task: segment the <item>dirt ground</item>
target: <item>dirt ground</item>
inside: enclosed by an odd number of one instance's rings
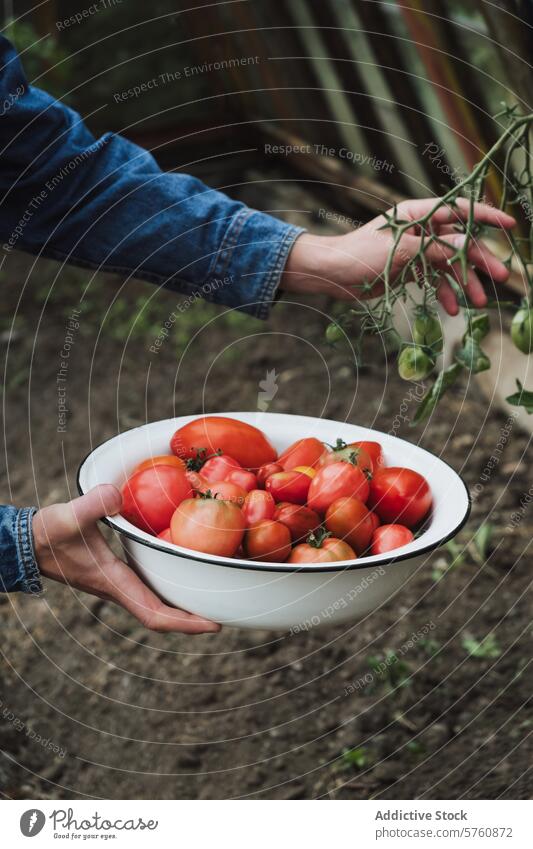
[[[525,454],[529,439],[487,403],[475,385],[463,385],[442,404],[426,430],[408,427],[417,403],[416,392],[396,376],[394,362],[384,362],[378,344],[369,350],[367,361],[355,374],[344,352],[329,348],[322,338],[329,308],[324,301],[279,304],[266,324],[226,315],[214,307],[191,306],[156,355],[149,348],[180,297],[139,282],[130,283],[113,306],[121,281],[70,270],[19,255],[10,257],[1,273],[6,311],[0,330],[5,355],[6,502],[47,504],[74,495],[77,464],[93,446],[122,429],[175,414],[257,409],[259,382],[275,369],[278,389],[269,410],[346,420],[397,433],[438,453],[465,477],[475,496],[471,520],[459,537],[457,550],[436,552],[393,602],[357,625],[295,634],[229,630],[195,638],[146,632],[122,609],[49,582],[42,600],[13,596],[1,599],[2,645],[0,728],[0,786],[5,797],[42,799],[85,798],[533,798],[530,664],[532,643],[530,587],[531,473]],[[72,310],[81,309],[78,328],[73,330],[67,380],[67,431],[59,434],[56,376]],[[493,528],[488,557],[473,535],[485,521]],[[9,327],[16,307],[17,315],[11,340]]]

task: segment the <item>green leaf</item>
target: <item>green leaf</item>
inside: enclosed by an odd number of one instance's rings
[[[516,382],[518,390],[517,392],[511,395],[507,396],[506,401],[513,406],[523,407],[526,411],[529,414],[533,413],[533,391],[525,390],[519,380],[517,378]]]
[[[501,656],[501,649],[494,634],[490,632],[485,638],[480,641],[467,634],[462,641],[462,646],[470,656],[482,659],[493,659]]]
[[[416,424],[428,418],[445,392],[456,380],[461,370],[461,364],[455,363],[446,369],[440,372],[434,383],[430,388],[421,401],[413,418],[413,424]]]
[[[358,769],[361,769],[369,763],[369,757],[367,752],[363,746],[347,750],[342,755],[342,759],[345,765],[350,767],[354,767]]]
[[[419,741],[415,740],[411,740],[407,743],[406,747],[410,754],[414,756],[421,756],[425,754],[426,750],[424,744]]]
[[[479,343],[488,333],[490,329],[490,322],[489,317],[486,313],[474,314],[469,319],[469,323],[467,336],[471,336]]]
[[[491,523],[487,522],[482,524],[476,532],[473,540],[475,548],[481,560],[485,561],[489,553],[491,543],[494,531],[494,527]]]

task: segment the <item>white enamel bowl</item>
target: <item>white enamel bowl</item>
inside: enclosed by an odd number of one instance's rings
[[[314,436],[330,444],[340,437],[348,443],[357,440],[375,440],[381,442],[387,464],[409,467],[423,474],[431,486],[434,504],[427,528],[418,538],[395,552],[318,566],[263,563],[214,556],[182,548],[160,540],[138,529],[119,515],[104,520],[119,534],[128,561],[148,585],[168,603],[233,627],[302,630],[321,625],[333,625],[357,620],[372,612],[391,598],[427,560],[429,554],[455,535],[467,520],[470,508],[469,497],[464,481],[450,466],[428,451],[396,437],[356,425],[295,415],[233,412],[220,413],[260,427],[280,452],[302,436]],[[198,416],[186,416],[148,424],[115,436],[92,451],[81,464],[78,474],[78,489],[83,494],[97,484],[112,483],[120,487],[137,464],[150,456],[168,453],[170,439],[175,430]]]

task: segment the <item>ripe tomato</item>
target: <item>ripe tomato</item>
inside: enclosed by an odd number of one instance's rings
[[[312,479],[315,475],[317,470],[313,467],[311,466],[307,466],[303,465],[305,466],[300,466],[294,467],[293,471],[297,471],[306,474]]]
[[[210,482],[216,482],[226,480],[228,475],[232,470],[242,468],[239,462],[228,455],[222,454],[208,458],[203,464],[200,469],[202,476]]]
[[[215,416],[205,416],[194,420],[176,430],[170,442],[172,452],[183,459],[194,458],[199,449],[205,449],[211,454],[221,451],[237,460],[243,467],[254,469],[276,460],[277,452],[262,432],[256,427],[229,417]]]
[[[412,532],[405,526],[398,524],[386,524],[378,527],[373,533],[370,552],[373,555],[382,554],[388,552],[406,545],[414,539]]]
[[[203,497],[205,498],[188,499],[182,502],[173,514],[170,524],[172,542],[189,549],[219,556],[232,557],[240,546],[244,533],[244,519],[241,510],[231,502],[215,498]]]
[[[365,503],[369,493],[369,484],[365,475],[359,467],[346,462],[338,462],[330,465],[322,466],[318,471],[316,476],[312,479],[308,495],[307,503],[310,508],[321,514],[325,512],[334,501],[342,497],[356,497]]]
[[[372,470],[372,461],[369,455],[364,449],[353,443],[348,445],[342,439],[337,439],[336,445],[322,456],[319,467],[343,461],[359,467],[365,474],[370,474]]]
[[[342,538],[360,555],[370,544],[374,530],[374,522],[367,507],[358,498],[343,497],[334,501],[328,508],[326,512],[325,523],[327,529],[336,537]]]
[[[265,488],[265,483],[267,478],[276,473],[283,471],[283,467],[277,463],[271,463],[263,466],[258,469],[257,474],[257,484],[258,488]]]
[[[225,479],[228,482],[235,483],[247,492],[249,492],[257,488],[257,476],[252,472],[241,468],[231,470]]]
[[[287,503],[281,503],[276,506],[274,515],[274,519],[286,525],[290,532],[293,542],[305,540],[309,534],[317,529],[321,523],[320,518],[317,513],[307,507],[295,504]]]
[[[279,464],[286,470],[291,470],[298,466],[304,465],[313,467],[320,459],[326,450],[324,444],[319,440],[313,437],[299,439],[283,452],[278,459]]]
[[[367,454],[371,461],[372,467],[371,471],[374,472],[385,465],[385,461],[383,451],[381,446],[378,442],[372,441],[357,441],[352,444],[353,446],[359,448]]]
[[[210,493],[212,497],[221,500],[232,502],[241,508],[244,503],[247,494],[246,491],[236,484],[226,481],[220,481],[209,485],[208,489],[205,494]]]
[[[170,528],[166,528],[166,529],[157,535],[158,538],[168,542],[172,542],[171,534],[170,532]]]
[[[284,562],[291,552],[291,536],[288,528],[283,523],[270,520],[263,520],[246,531],[243,544],[245,553],[250,559],[271,562]]]
[[[170,519],[176,508],[183,500],[191,497],[192,493],[191,487],[184,471],[179,468],[165,465],[159,465],[136,473],[127,480],[122,489],[123,504],[121,512],[123,517],[142,530],[155,535],[169,527]]]
[[[311,484],[311,480],[309,476],[300,472],[292,471],[277,472],[266,479],[265,486],[266,491],[270,492],[276,501],[286,501],[290,503],[301,504],[305,504],[308,492]]]
[[[292,551],[288,561],[290,563],[325,563],[343,560],[351,560],[356,559],[356,555],[352,548],[342,540],[331,537],[325,538],[321,541],[315,538],[311,535],[307,542],[296,546]]]
[[[375,472],[370,484],[369,506],[376,512],[384,524],[400,523],[410,528],[415,527],[428,513],[432,504],[432,495],[428,484],[425,478],[417,472],[410,469],[397,467],[386,467]]]
[[[192,487],[193,491],[206,492],[209,487],[209,482],[199,472],[193,471],[187,471],[186,474],[187,479]]]
[[[159,465],[164,465],[171,466],[185,470],[186,468],[185,462],[181,459],[172,454],[170,455],[157,455],[147,459],[138,464],[133,471],[132,474]]]
[[[256,489],[247,494],[245,500],[242,510],[245,520],[246,526],[249,527],[264,520],[273,518],[276,507],[274,499],[271,494],[263,490]]]
[[[373,525],[373,531],[375,531],[380,525],[380,520],[378,516],[374,511],[370,510],[369,512]]]

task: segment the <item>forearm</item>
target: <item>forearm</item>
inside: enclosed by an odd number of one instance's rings
[[[6,251],[17,248],[92,268],[99,268],[137,277],[190,294],[195,292],[231,307],[237,307],[264,318],[273,299],[292,244],[301,230],[249,208],[208,187],[189,175],[162,172],[150,154],[119,136],[108,134],[96,140],[78,115],[40,90],[27,86],[18,58],[5,39],[0,39],[0,62],[5,66],[0,79],[0,102],[10,101],[10,93],[23,90],[2,118],[2,166],[0,170],[0,237]]]

